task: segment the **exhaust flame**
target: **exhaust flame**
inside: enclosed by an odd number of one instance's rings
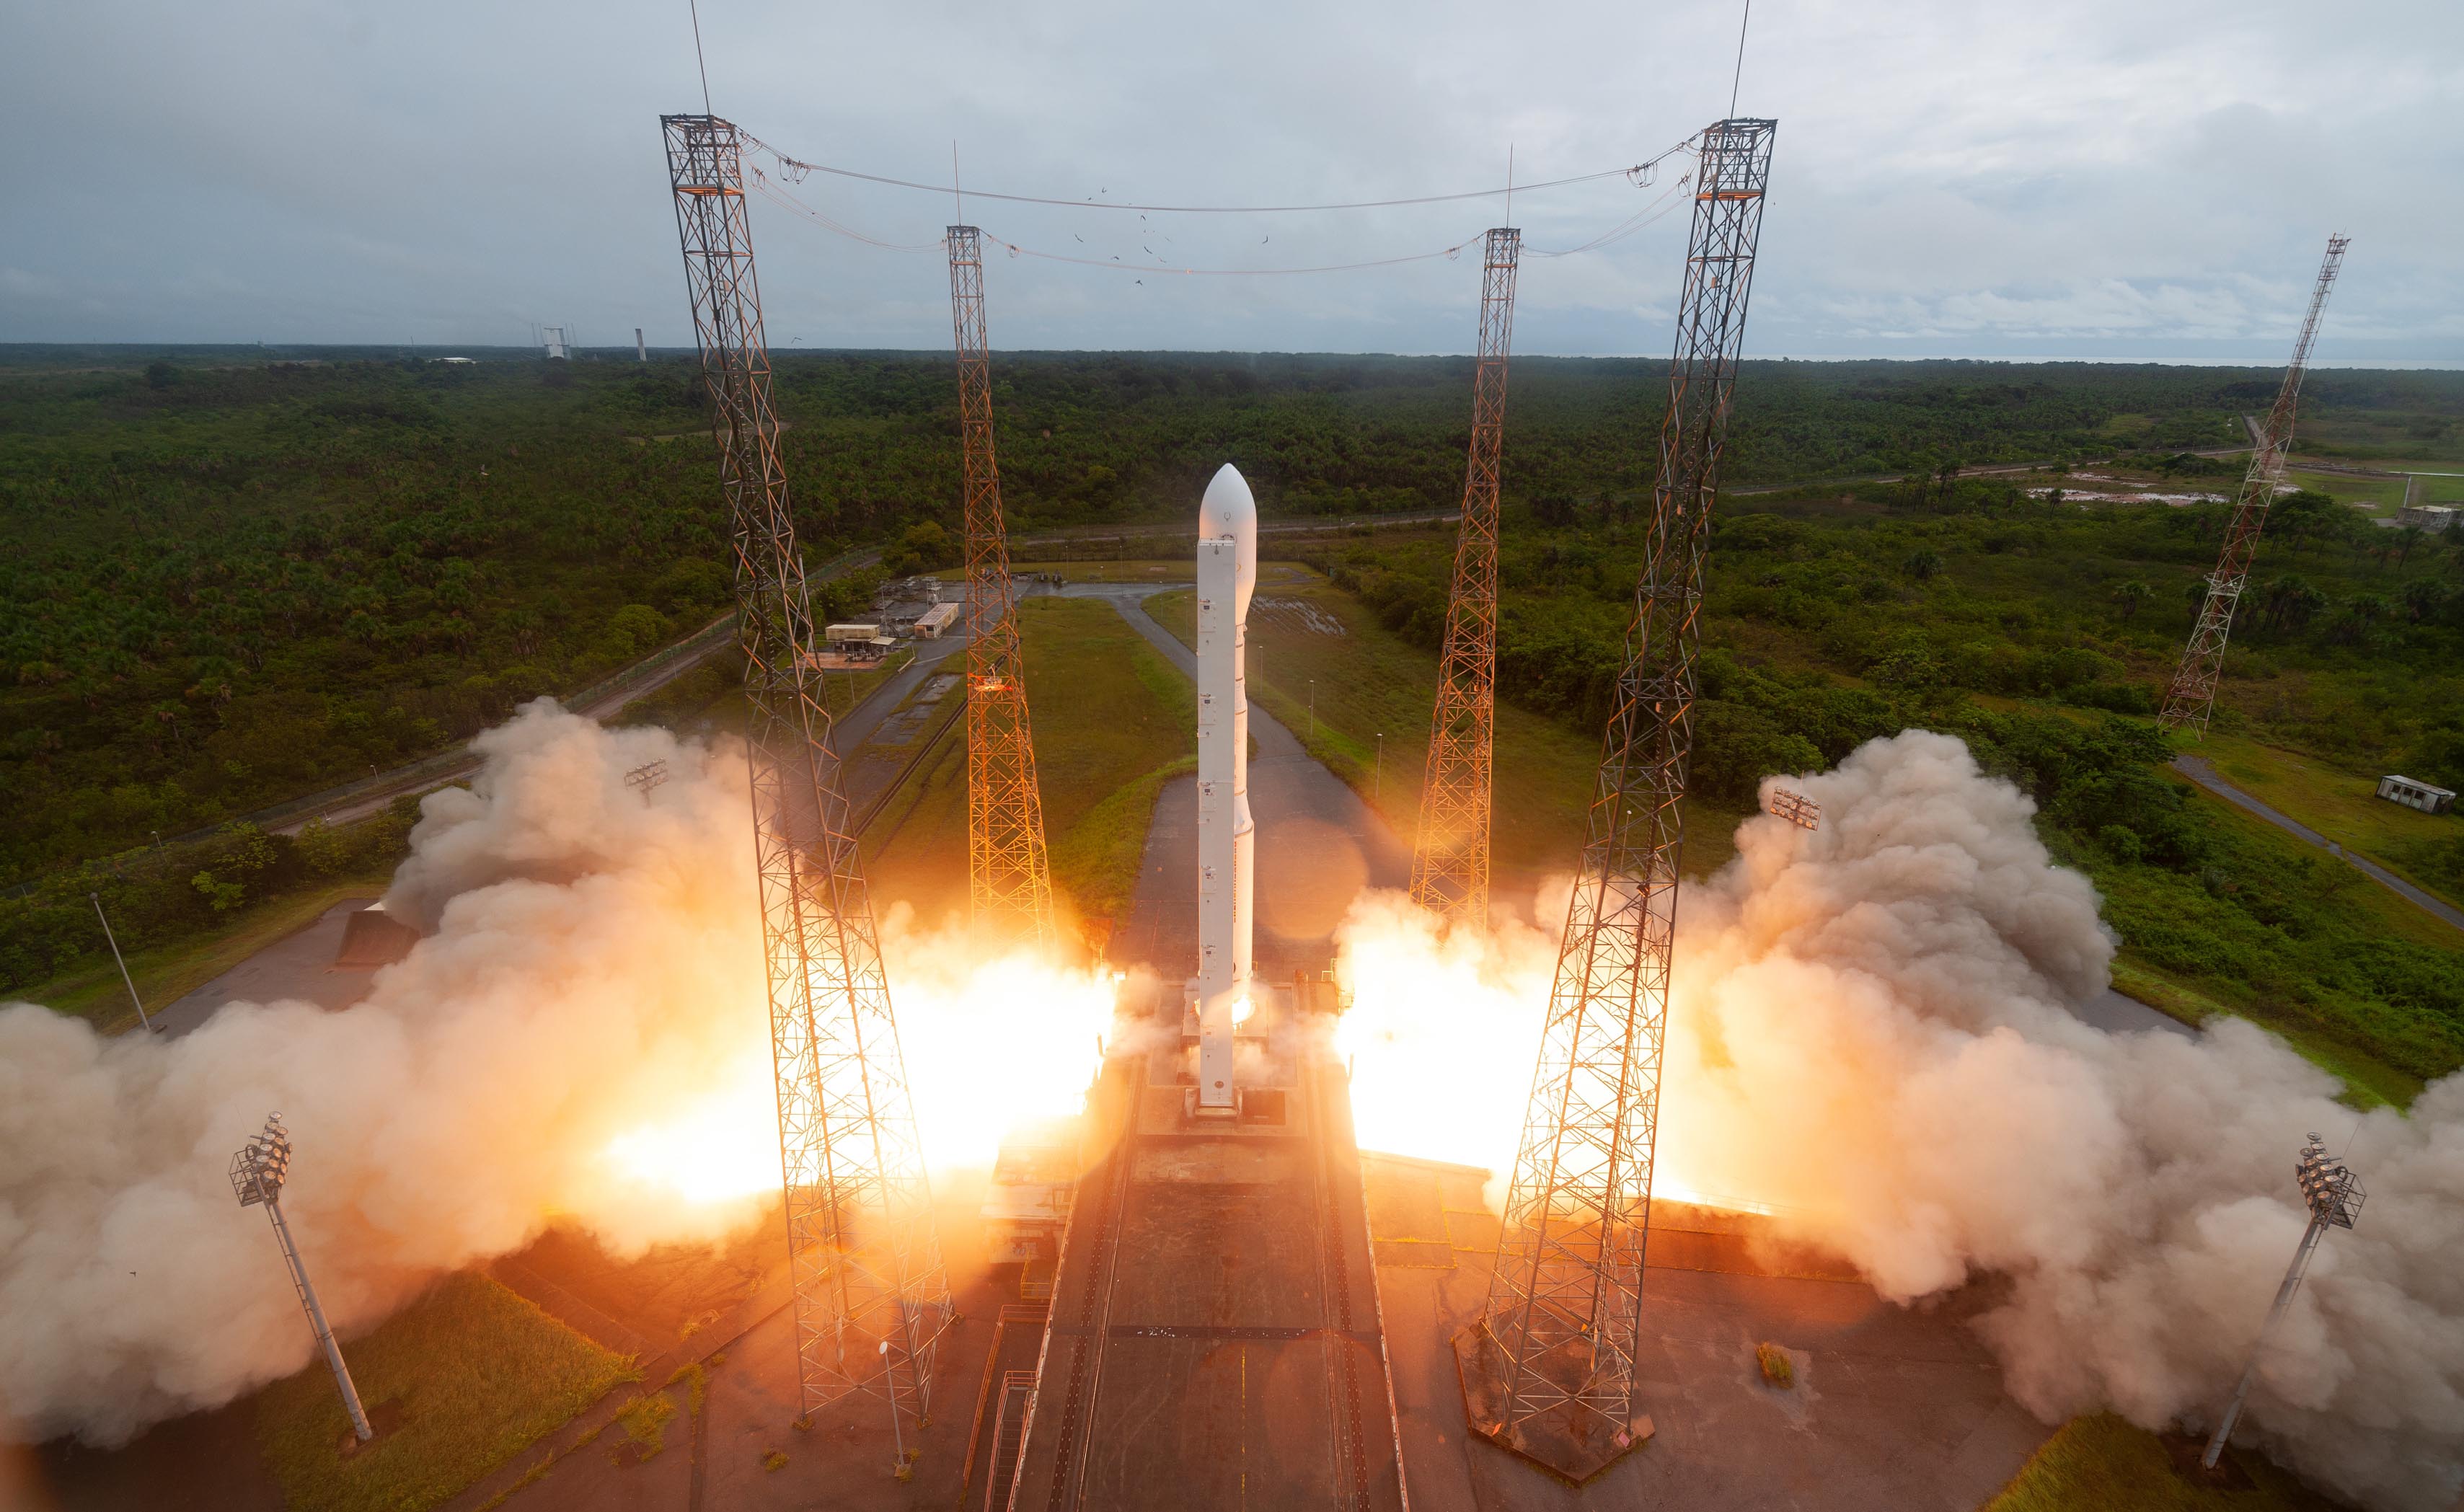
[[[305,1003],[230,1004],[186,1039],[99,1038],[85,1024],[24,1003],[0,1009],[0,1440],[69,1432],[108,1444],[175,1413],[217,1405],[307,1362],[311,1342],[261,1218],[232,1204],[223,1164],[271,1107],[285,1111],[300,1150],[283,1206],[335,1326],[346,1335],[380,1321],[440,1272],[520,1248],[555,1217],[585,1225],[620,1255],[666,1241],[715,1240],[762,1214],[779,1187],[780,1163],[743,757],[650,729],[605,730],[540,700],[473,743],[485,761],[472,787],[430,795],[385,905],[432,931],[353,1009],[330,1014]],[[1110,1014],[1111,982],[916,923],[896,909],[880,922],[911,1085],[932,1169],[989,1164],[1005,1129],[1077,1106]],[[647,805],[624,775],[661,760],[672,777]]]
[[[2355,1129],[2331,1079],[2250,1024],[2229,1019],[2194,1040],[2162,1032],[2108,1036],[2068,1012],[2105,987],[2114,947],[2087,878],[2052,865],[2018,790],[1982,775],[1960,741],[1916,731],[1863,746],[1832,773],[1786,780],[1825,815],[1818,832],[1763,815],[1744,822],[1735,862],[1683,895],[1657,1150],[1660,1194],[1767,1212],[1780,1235],[1839,1252],[1884,1295],[1906,1304],[1992,1271],[2010,1279],[2010,1299],[1980,1325],[2018,1402],[2048,1421],[2108,1406],[2147,1427],[2208,1422],[2237,1374],[2304,1221],[2290,1165],[2306,1131]],[[2361,1227],[2330,1238],[2263,1363],[2249,1419],[2279,1458],[2374,1505],[2447,1512],[2464,1480],[2464,1079],[2460,1074],[2431,1085],[2407,1117],[2383,1107],[2362,1119],[2350,1150],[2371,1191]],[[1488,1167],[1495,1195],[1511,1172],[1553,966],[1557,932],[1505,922],[1485,939],[1444,933],[1395,894],[1362,898],[1343,931],[1341,972],[1356,996],[1337,1042],[1355,1057],[1355,1115],[1363,1146]]]

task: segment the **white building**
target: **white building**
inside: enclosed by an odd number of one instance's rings
[[[2458,513],[2453,506],[2431,504],[2408,504],[2399,511],[2398,521],[2401,526],[2442,532],[2448,529]]]
[[[964,605],[957,602],[940,603],[914,620],[912,633],[920,638],[936,639],[958,621],[963,611]]]
[[[2387,775],[2380,779],[2376,791],[2379,798],[2431,814],[2444,813],[2450,809],[2456,796],[2454,792],[2399,775]]]

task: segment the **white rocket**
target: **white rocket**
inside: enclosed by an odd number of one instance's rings
[[[1238,469],[1226,463],[1212,479],[1201,500],[1197,553],[1197,665],[1199,771],[1199,1107],[1227,1113],[1234,1109],[1234,1024],[1248,1016],[1252,958],[1253,824],[1246,798],[1247,727],[1244,683],[1245,618],[1257,578],[1257,516],[1252,493]]]

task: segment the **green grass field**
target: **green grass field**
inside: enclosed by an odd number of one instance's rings
[[[351,896],[374,897],[384,892],[391,874],[390,869],[333,880],[309,890],[283,896],[250,909],[236,926],[222,933],[184,939],[127,953],[128,972],[149,1015],[234,967],[258,951],[313,923],[327,908]],[[107,953],[99,960],[53,980],[10,994],[9,997],[42,1003],[61,1014],[88,1019],[104,1034],[120,1033],[138,1028],[139,1019],[119,971]]]
[[[334,1382],[322,1360],[259,1392],[254,1412],[257,1438],[290,1512],[417,1512],[442,1503],[635,1374],[630,1362],[603,1348],[478,1271],[457,1273],[368,1335],[345,1345],[344,1353],[364,1405],[385,1432],[346,1457],[340,1449],[351,1431]]]
[[[2464,818],[2455,814],[2429,815],[2375,797],[2378,774],[2344,769],[2320,758],[2266,746],[2237,734],[2211,733],[2189,753],[2207,759],[2222,778],[2292,819],[2397,872],[2451,903],[2464,904],[2464,900],[2433,875],[2409,873],[2405,857],[2426,847],[2464,838]],[[2452,943],[2464,947],[2464,937],[2451,936]]]
[[[2287,471],[2287,480],[2300,488],[2326,494],[2343,503],[2366,506],[2372,515],[2392,515],[2404,499],[2406,484],[2402,478],[2359,477],[2340,472],[2300,471],[2297,466]]]
[[[2230,1491],[2194,1486],[2175,1473],[2158,1437],[2108,1413],[2075,1418],[2043,1445],[2007,1487],[1981,1512],[2342,1512],[2342,1504],[2317,1493],[2259,1456],[2235,1454],[2233,1458],[2247,1472],[2253,1484],[2249,1490]]]
[[[1251,697],[1379,810],[1398,836],[1408,842],[1416,833],[1438,659],[1387,628],[1365,605],[1314,572],[1297,568],[1281,582],[1261,581],[1249,617],[1247,679]],[[1513,777],[1495,785],[1492,866],[1501,884],[1529,886],[1551,873],[1571,870],[1579,850],[1599,754],[1598,736],[1500,700],[1496,709],[1495,768]],[[1740,815],[1700,801],[1691,807],[1685,869],[1705,875],[1733,856],[1732,831]],[[1194,591],[1160,594],[1147,603],[1150,613],[1185,643],[1194,639]]]
[[[1112,916],[1133,881],[1162,770],[1195,752],[1194,707],[1188,681],[1104,601],[1037,597],[1021,602],[1019,612],[1045,832],[1057,879],[1086,916]],[[963,725],[954,725],[885,811],[884,825],[869,860],[882,895],[945,907],[964,900],[967,818]]]

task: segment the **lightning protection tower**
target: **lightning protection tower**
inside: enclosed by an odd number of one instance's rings
[[[1499,471],[1520,232],[1505,227],[1486,232],[1472,424],[1463,507],[1412,869],[1413,901],[1451,920],[1485,927],[1489,893],[1494,694],[1497,624]]]
[[[2285,453],[2293,433],[2298,398],[2317,331],[2349,239],[2342,235],[2330,236],[2290,364],[2265,424],[2254,438],[2254,453],[2234,504],[2216,568],[2211,576],[2199,614],[2166,695],[2159,721],[2167,729],[2189,727],[2194,738],[2204,736],[2235,608],[2247,580],[2268,509],[2283,477]]]
[[[234,1154],[228,1172],[240,1206],[263,1205],[283,1254],[297,1293],[319,1345],[334,1375],[356,1437],[363,1443],[372,1439],[373,1432],[338,1343],[329,1326],[280,1209],[279,1196],[286,1183],[293,1148],[279,1112],[270,1113],[262,1129]]]
[[[1588,1479],[1652,1431],[1636,1399],[1636,1360],[1683,828],[1705,559],[1771,164],[1775,121],[1730,118],[1702,134],[1693,216],[1646,552],[1600,767],[1484,1318],[1456,1339],[1470,1422],[1478,1433],[1577,1480]]]
[[[1053,934],[1052,897],[994,441],[979,230],[954,225],[947,233],[956,340],[962,448],[966,570],[968,769],[971,907],[976,919],[992,921],[1008,936],[1047,943]]]
[[[2201,1457],[2204,1468],[2214,1470],[2238,1419],[2258,1370],[2258,1352],[2290,1305],[2321,1240],[2330,1227],[2351,1228],[2366,1195],[2357,1175],[2343,1164],[2331,1160],[2319,1134],[2311,1132],[2294,1171],[2311,1218],[2253,1348],[2253,1354]]]
[[[930,1194],[875,927],[813,650],[813,624],[781,462],[746,206],[739,129],[722,118],[690,115],[662,117],[682,251],[727,502],[750,717],[748,747],[803,1408],[806,1413],[860,1391],[886,1400],[905,1472],[908,1436],[928,1413],[935,1348],[952,1316],[950,1293],[931,1216]]]

